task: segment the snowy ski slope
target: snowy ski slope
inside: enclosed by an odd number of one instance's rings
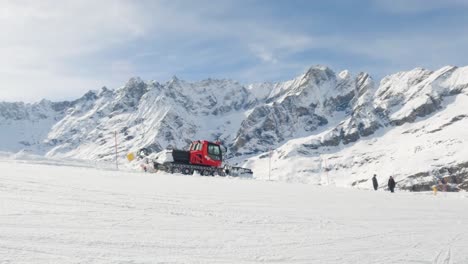
[[[57,161],[13,159],[5,154],[0,157],[0,263],[365,263],[439,263],[468,264],[468,198],[466,193],[439,193],[436,197],[429,193],[384,192],[248,179],[135,173],[112,170],[108,165],[98,169],[95,164],[61,163]]]

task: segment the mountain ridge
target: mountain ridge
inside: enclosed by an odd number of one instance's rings
[[[348,71],[335,72],[327,66],[318,65],[311,67],[297,77],[285,82],[243,85],[233,80],[211,78],[195,82],[187,82],[175,77],[165,83],[145,81],[138,77],[131,77],[124,86],[114,90],[105,87],[85,93],[82,97],[72,101],[52,102],[45,100],[33,104],[0,102],[0,129],[7,132],[0,144],[0,149],[14,152],[26,150],[52,157],[109,160],[114,156],[114,131],[118,134],[120,154],[146,147],[154,151],[159,151],[169,146],[183,149],[194,139],[222,140],[229,148],[228,158],[254,166],[262,154],[271,150],[288,153],[290,159],[306,157],[312,153],[317,156],[331,148],[341,149],[371,137],[379,139],[378,130],[391,130],[409,124],[413,126],[420,119],[444,111],[452,97],[468,96],[468,67],[447,66],[435,71],[419,68],[386,76],[377,84],[368,73],[359,73],[354,76]],[[280,149],[297,140],[306,139],[303,144],[287,150]],[[457,125],[466,123],[467,119],[460,113],[452,117]],[[324,171],[306,173],[305,178],[315,177]],[[451,126],[440,126],[442,131]],[[343,184],[352,185],[356,181]]]

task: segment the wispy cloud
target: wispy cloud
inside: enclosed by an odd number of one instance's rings
[[[212,63],[215,58],[227,59],[226,57],[203,52],[212,49],[209,44],[222,41],[226,43],[224,49],[229,50],[232,45],[234,49],[247,51],[264,62],[276,63],[281,56],[299,48],[307,43],[307,36],[293,36],[288,33],[268,28],[270,24],[256,23],[254,16],[244,20],[236,18],[221,19],[220,16],[229,12],[233,2],[220,2],[207,5],[195,5],[173,1],[161,2],[101,1],[75,1],[59,2],[47,0],[43,1],[4,1],[0,10],[0,30],[3,34],[0,38],[0,55],[3,59],[0,63],[0,74],[2,81],[0,99],[27,100],[38,100],[42,94],[52,99],[78,96],[84,90],[97,88],[103,85],[114,85],[133,75],[138,74],[136,65],[143,60],[154,58],[170,65],[156,65],[151,72],[163,72],[156,67],[170,66],[174,74],[192,64]],[[92,68],[103,75],[89,73],[91,69],[83,69],[79,67]],[[102,54],[116,53],[102,59]],[[130,49],[133,54],[125,54],[125,49]],[[15,93],[19,90],[29,91],[26,93]],[[196,48],[206,45],[201,51]]]
[[[2,59],[0,63],[1,89],[1,98],[8,98],[25,100],[38,99],[39,94],[48,95],[54,94],[61,96],[67,95],[76,96],[74,89],[83,87],[96,88],[101,80],[88,76],[73,75],[74,68],[79,66],[71,62],[81,57],[89,56],[110,48],[120,45],[145,34],[148,25],[139,15],[139,11],[127,1],[68,1],[64,2],[50,1],[2,1],[0,10],[0,55]],[[16,91],[26,91],[20,93]]]
[[[434,0],[369,0],[343,6],[343,1],[311,2],[276,2],[257,0],[244,1],[128,1],[122,0],[84,1],[5,1],[0,3],[0,100],[38,100],[44,97],[57,100],[77,97],[86,90],[99,88],[104,85],[114,88],[123,84],[130,76],[139,75],[146,79],[166,80],[175,74],[187,79],[200,79],[210,77],[232,78],[247,82],[282,80],[293,77],[309,66],[317,63],[326,64],[339,69],[348,68],[353,72],[368,70],[379,75],[418,66],[437,67],[446,64],[467,64],[468,52],[461,48],[468,45],[465,29],[468,19],[463,15],[468,6],[467,1],[457,0],[438,1]],[[431,19],[425,18],[431,12]]]

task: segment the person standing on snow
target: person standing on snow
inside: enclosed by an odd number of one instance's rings
[[[376,174],[375,173],[372,179],[374,190],[377,190],[378,188],[378,182],[376,178]]]
[[[393,194],[394,190],[396,184],[392,176],[391,175],[388,181],[388,187],[389,189]]]

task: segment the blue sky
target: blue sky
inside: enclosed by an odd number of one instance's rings
[[[72,99],[82,95],[85,91],[102,87],[117,88],[133,76],[165,82],[174,75],[189,81],[211,78],[229,78],[245,83],[288,80],[300,74],[312,65],[321,64],[329,66],[336,71],[347,69],[356,74],[362,71],[368,72],[377,79],[389,74],[418,67],[436,69],[446,65],[468,66],[468,0],[395,0],[263,1],[248,0],[244,1],[107,1],[7,1],[0,3],[0,54],[0,100],[12,101],[21,100],[30,102],[46,98],[54,100]]]

